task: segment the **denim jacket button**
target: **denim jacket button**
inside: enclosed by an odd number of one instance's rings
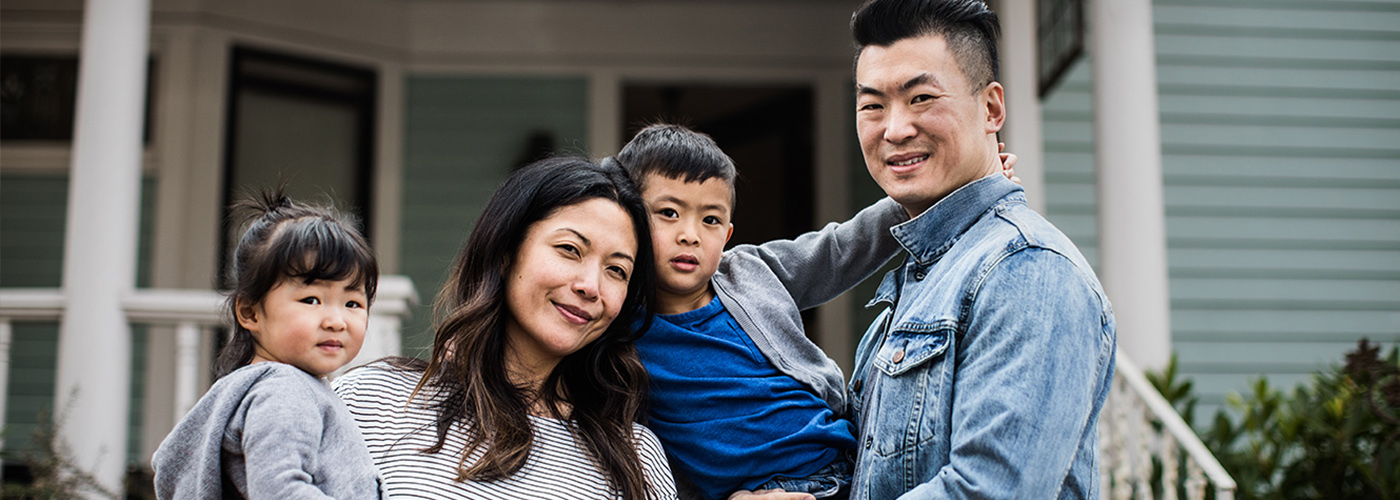
[[[901,363],[905,356],[905,350],[901,349],[896,351],[892,357],[891,361],[894,363]]]
[[[914,278],[916,281],[920,281],[926,277],[926,273],[923,271],[918,271],[914,274]]]
[[[856,380],[853,387],[853,392],[860,392],[863,385],[863,380]]]
[[[868,436],[864,445],[865,449],[870,449],[873,444],[873,437]]]

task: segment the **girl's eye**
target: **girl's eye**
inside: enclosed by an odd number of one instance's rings
[[[306,297],[301,299],[300,302],[307,304],[314,305],[319,305],[321,302],[319,298],[312,296],[314,297]]]
[[[657,213],[663,217],[668,218],[673,218],[678,217],[678,212],[673,209],[669,208],[664,208],[657,211]]]
[[[351,300],[353,301],[348,301],[345,305],[346,307],[354,309],[357,308],[362,308],[363,306],[359,301],[355,301]]]

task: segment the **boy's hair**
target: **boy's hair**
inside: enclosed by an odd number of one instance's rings
[[[852,15],[851,28],[856,46],[856,62],[865,48],[869,46],[887,47],[901,40],[929,35],[938,35],[943,37],[974,92],[999,79],[997,44],[1000,30],[998,16],[980,0],[869,0]]]
[[[731,212],[736,201],[735,184],[737,173],[733,160],[723,152],[710,136],[679,125],[659,123],[647,126],[637,133],[617,154],[616,159],[627,172],[640,191],[645,192],[647,177],[651,174],[658,174],[670,179],[680,179],[686,182],[702,182],[712,178],[719,178],[729,185]]]
[[[233,217],[244,220],[247,227],[235,250],[228,277],[233,287],[225,303],[226,316],[232,320],[233,333],[228,343],[222,348],[215,366],[215,376],[219,378],[249,363],[254,355],[255,342],[251,333],[237,321],[238,304],[258,304],[284,279],[294,279],[309,283],[316,280],[340,280],[350,278],[354,286],[363,286],[369,303],[375,299],[379,271],[376,256],[361,233],[357,219],[329,207],[308,205],[294,202],[283,194],[284,187],[273,190],[266,190],[251,198],[236,202],[231,208]]]

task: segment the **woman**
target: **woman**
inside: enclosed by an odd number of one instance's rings
[[[581,159],[548,159],[526,167],[512,175],[489,200],[437,301],[438,321],[430,360],[395,359],[352,371],[333,384],[358,422],[391,497],[454,498],[675,498],[675,488],[661,446],[652,433],[639,425],[648,379],[634,347],[633,321],[645,315],[655,290],[648,220],[642,200],[620,169],[602,167]]]

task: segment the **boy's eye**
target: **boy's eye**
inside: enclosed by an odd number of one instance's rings
[[[706,224],[717,225],[721,224],[721,220],[715,216],[706,216],[703,220]]]
[[[307,304],[313,305],[317,305],[321,303],[320,299],[317,297],[311,296],[313,297],[307,297],[300,299],[300,302]]]

